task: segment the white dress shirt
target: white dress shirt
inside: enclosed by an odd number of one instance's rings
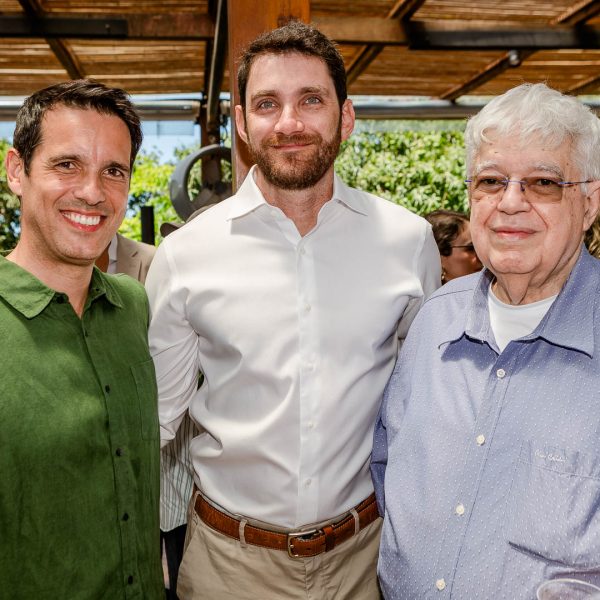
[[[228,511],[289,529],[331,518],[358,504],[373,491],[369,468],[374,423],[385,386],[395,364],[399,344],[421,304],[440,282],[440,259],[428,222],[395,204],[349,187],[336,177],[332,199],[321,208],[315,228],[302,238],[291,220],[265,201],[250,172],[237,194],[215,206],[166,238],[158,249],[146,282],[151,304],[150,346],[156,367],[160,401],[159,408],[163,445],[173,438],[186,410],[204,431],[191,442],[191,453],[196,482],[207,496]],[[206,376],[202,387],[197,391],[198,369]]]

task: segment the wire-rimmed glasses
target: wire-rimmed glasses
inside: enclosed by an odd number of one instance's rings
[[[518,180],[512,180],[508,178],[484,174],[465,180],[471,187],[471,195],[474,200],[489,198],[497,199],[501,197],[507,189],[509,184],[518,184],[527,202],[559,202],[562,198],[564,189],[571,186],[588,183],[592,180],[580,181],[562,181],[561,179],[547,176],[542,177],[538,176],[525,177]]]

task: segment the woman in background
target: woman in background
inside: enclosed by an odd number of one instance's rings
[[[482,265],[477,256],[471,238],[469,220],[467,215],[455,211],[445,210],[436,210],[424,216],[432,226],[434,236],[441,256],[442,274],[442,284],[452,279],[482,270]]]

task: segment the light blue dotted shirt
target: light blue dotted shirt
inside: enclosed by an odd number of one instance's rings
[[[452,281],[430,297],[414,321],[387,388],[375,432],[372,469],[378,501],[385,516],[378,570],[385,599],[534,600],[537,586],[549,578],[571,576],[600,585],[600,262],[583,250],[569,280],[537,328],[529,335],[512,342],[499,354],[489,323],[487,294],[491,278],[489,271]]]

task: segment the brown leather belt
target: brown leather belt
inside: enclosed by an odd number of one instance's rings
[[[259,528],[246,523],[241,527],[242,521],[232,517],[217,509],[199,494],[196,499],[195,508],[198,515],[205,524],[222,534],[237,540],[241,540],[240,529],[242,529],[244,541],[249,544],[288,552],[289,556],[293,558],[312,557],[331,550],[340,544],[354,536],[356,532],[361,530],[376,520],[379,515],[374,493],[358,505],[348,515],[337,522],[318,528],[282,533]],[[358,528],[355,523],[354,510],[358,516]]]

